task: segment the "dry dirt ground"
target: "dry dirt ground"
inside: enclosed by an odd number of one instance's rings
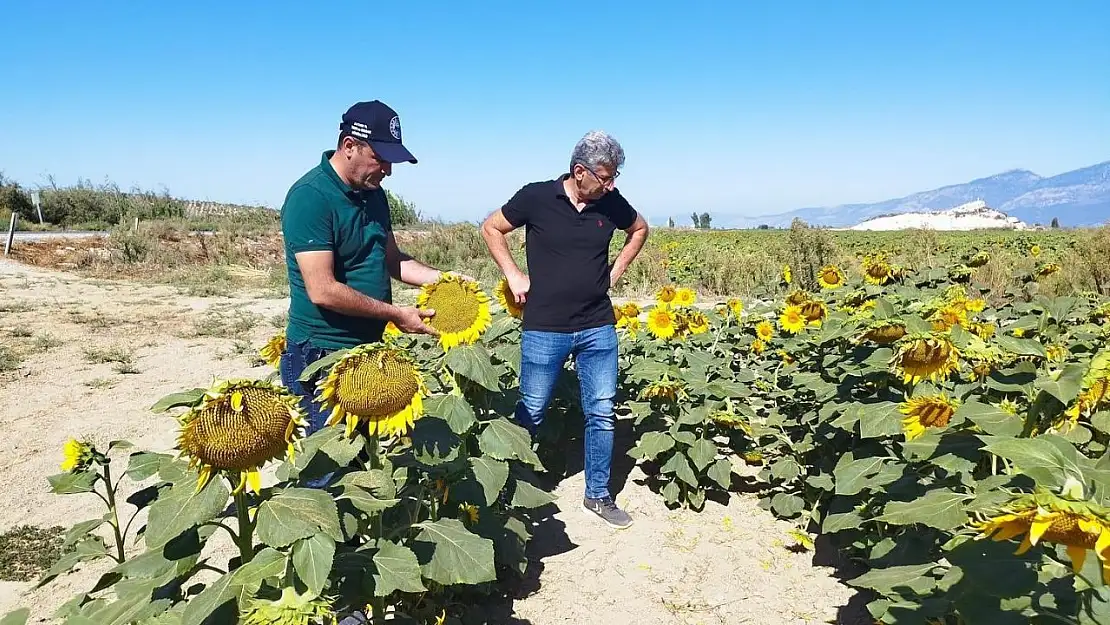
[[[165,394],[231,376],[264,377],[270,369],[253,361],[258,348],[283,321],[285,299],[189,298],[170,288],[91,279],[0,261],[0,346],[15,346],[26,356],[18,370],[0,373],[0,428],[6,441],[0,463],[5,505],[0,510],[0,533],[23,523],[39,526],[68,525],[100,514],[100,503],[93,495],[51,495],[45,476],[57,473],[64,441],[71,436],[91,436],[102,444],[126,438],[142,449],[169,451],[174,444],[175,421],[148,411],[151,404]],[[528,589],[505,610],[505,622],[521,624],[784,624],[861,622],[857,610],[844,608],[855,593],[837,578],[835,569],[814,564],[814,554],[790,550],[789,526],[757,507],[752,495],[736,494],[727,506],[709,501],[704,512],[669,511],[658,496],[639,483],[643,473],[631,468],[617,498],[637,520],[631,529],[615,533],[587,516],[578,507],[584,480],[578,471],[558,485],[559,508],[532,545],[535,574]],[[18,607],[30,607],[34,623],[47,623],[52,612],[72,595],[89,588],[107,565],[87,566],[41,590],[30,590],[30,583],[0,581],[0,616]]]

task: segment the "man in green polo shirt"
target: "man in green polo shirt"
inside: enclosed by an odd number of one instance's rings
[[[392,304],[391,278],[417,287],[440,279],[441,271],[421,263],[399,250],[392,230],[388,201],[380,182],[391,173],[393,163],[418,161],[402,144],[399,116],[389,107],[378,100],[354,104],[342,117],[337,149],[324,152],[320,162],[292,185],[280,210],[290,291],[286,349],[279,360],[282,383],[299,397],[308,417],[310,434],[324,427],[327,418],[314,398],[315,380],[303,383],[297,380],[307,365],[333,351],[380,340],[387,323],[391,321],[404,333],[437,333],[424,319],[435,313]]]

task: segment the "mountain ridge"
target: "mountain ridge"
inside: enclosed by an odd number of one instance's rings
[[[754,217],[725,214],[713,215],[713,224],[722,227],[754,228],[764,224],[773,227],[788,227],[794,218],[800,218],[812,225],[835,227],[849,227],[878,216],[912,212],[926,212],[946,210],[981,199],[989,206],[1030,224],[1047,224],[1056,217],[1064,227],[1100,225],[1110,219],[1110,160],[1047,177],[1043,177],[1027,169],[1015,168],[963,183],[947,185],[879,202],[846,204],[820,207],[807,207],[785,212]]]

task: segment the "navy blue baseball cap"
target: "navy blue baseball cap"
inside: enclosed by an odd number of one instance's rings
[[[407,162],[416,164],[417,160],[402,143],[401,125],[397,113],[390,107],[378,100],[355,103],[342,116],[339,130],[370,144],[375,152],[381,159],[391,163]]]

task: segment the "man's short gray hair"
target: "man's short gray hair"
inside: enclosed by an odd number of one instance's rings
[[[603,131],[595,130],[588,133],[579,140],[575,146],[571,157],[570,166],[572,171],[576,164],[582,164],[593,171],[602,166],[610,168],[615,172],[623,166],[625,158],[624,150],[616,139]]]

